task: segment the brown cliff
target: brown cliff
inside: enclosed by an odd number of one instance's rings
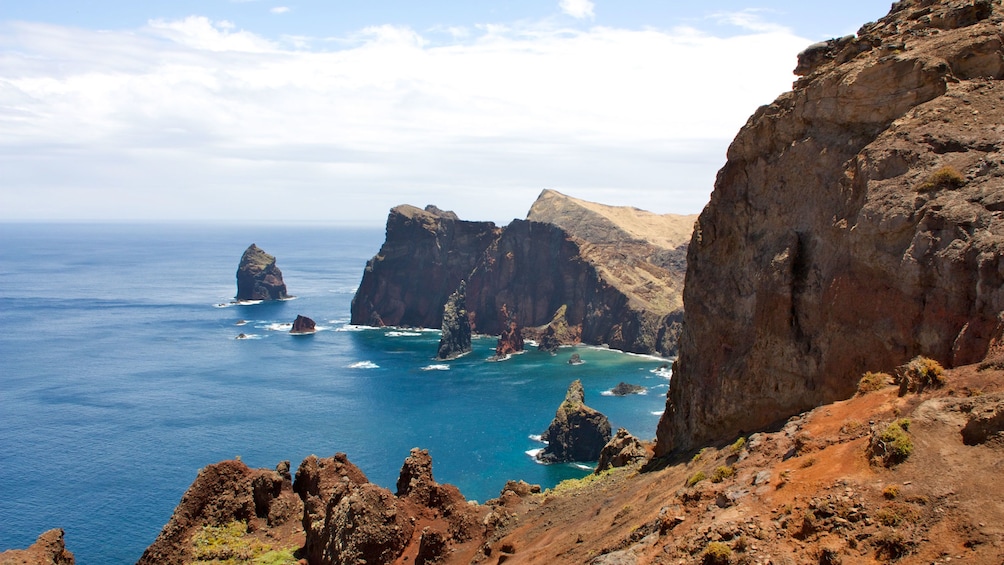
[[[14,549],[0,552],[0,565],[75,565],[75,556],[65,548],[64,531],[61,529],[53,529],[41,534],[33,544],[24,550]]]
[[[862,372],[890,369],[922,353],[952,367],[982,359],[1004,308],[1004,125],[1004,58],[1001,4],[988,1],[917,1],[896,2],[889,15],[848,37],[813,46],[800,56],[794,90],[758,110],[734,139],[710,200],[696,225],[687,258],[685,330],[667,408],[658,428],[658,454],[761,427],[822,403],[850,396]]]
[[[237,282],[237,291],[236,300],[240,301],[249,300],[277,300],[289,298],[282,274],[276,265],[276,258],[259,248],[252,243],[243,254],[236,274]]]
[[[505,305],[514,313],[516,324],[522,328],[543,327],[564,307],[564,323],[573,329],[561,333],[592,344],[604,344],[630,352],[674,354],[682,315],[681,288],[686,238],[682,226],[692,227],[693,217],[653,214],[632,208],[612,207],[582,201],[545,190],[532,208],[528,220],[515,220],[500,231],[488,222],[463,222],[451,213],[433,213],[405,205],[393,209],[388,219],[386,240],[379,254],[369,262],[352,305],[352,323],[440,327],[443,303],[463,278],[467,281],[467,302],[476,333],[499,334],[509,328],[509,321],[499,314]]]
[[[453,212],[443,211],[431,205],[424,210],[403,204],[391,210],[387,220],[385,241],[377,255],[367,263],[360,285],[353,299],[351,309],[351,324],[380,326],[402,326],[436,328],[441,326],[444,305],[450,295],[470,273],[484,250],[499,233],[492,222],[472,222],[460,220]]]

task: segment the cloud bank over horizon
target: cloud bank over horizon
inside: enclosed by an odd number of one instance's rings
[[[402,25],[369,26],[346,38],[264,37],[227,21],[198,16],[170,20],[156,19],[137,29],[98,31],[43,23],[0,22],[0,213],[0,219],[269,220],[382,224],[390,207],[404,203],[454,209],[462,218],[504,221],[523,216],[541,189],[552,188],[579,198],[617,205],[631,205],[661,213],[695,213],[706,203],[729,142],[754,110],[790,88],[796,53],[811,42],[753,12],[719,16],[741,31],[724,37],[693,27],[625,29],[588,24],[595,16],[590,0],[561,0],[561,11],[589,27],[569,27],[554,19],[453,29],[418,30]]]

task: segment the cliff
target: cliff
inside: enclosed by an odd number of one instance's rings
[[[281,271],[276,266],[276,258],[259,248],[255,244],[251,244],[242,255],[236,275],[237,281],[237,291],[236,300],[276,300],[288,298],[286,286],[283,280]]]
[[[952,367],[983,358],[1004,311],[1004,129],[1004,42],[1000,1],[896,2],[886,17],[862,27],[856,35],[814,45],[800,55],[793,90],[755,112],[732,143],[710,201],[697,221],[687,256],[684,327],[674,381],[658,433],[658,455],[765,426],[819,404],[850,396],[864,371],[888,370],[922,353]]]
[[[351,324],[439,328],[442,322],[443,307],[449,296],[470,273],[486,248],[498,236],[498,230],[493,223],[461,221],[454,213],[427,206],[424,210],[403,204],[390,210],[386,226],[386,239],[377,255],[367,262],[362,279],[351,305]]]
[[[352,307],[352,323],[440,327],[444,301],[463,278],[467,283],[467,306],[472,315],[474,332],[498,335],[510,327],[510,320],[500,315],[505,305],[513,314],[518,328],[544,327],[564,307],[564,323],[572,329],[561,334],[627,351],[668,355],[675,353],[682,312],[682,281],[686,236],[693,223],[693,217],[653,214],[632,208],[594,204],[545,190],[531,209],[527,220],[515,220],[499,231],[490,223],[464,221],[400,205],[388,217],[387,238],[378,255],[368,263]],[[442,235],[462,232],[469,235],[462,237]]]

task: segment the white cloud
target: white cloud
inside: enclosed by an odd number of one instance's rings
[[[155,21],[133,32],[93,32],[47,25],[0,23],[0,218],[86,218],[293,219],[382,223],[389,207],[405,202],[454,209],[464,218],[504,221],[523,216],[542,187],[554,188],[582,198],[667,212],[695,213],[705,204],[729,141],[759,104],[768,103],[790,85],[794,57],[809,41],[778,30],[721,38],[693,29],[631,31],[598,27],[585,31],[539,27],[483,26],[456,43],[435,43],[409,27],[369,27],[331,51],[316,51],[317,40],[300,37],[280,45],[226,23],[195,17],[174,21]]]
[[[560,0],[559,7],[564,13],[578,19],[592,19],[595,17],[594,10],[594,3],[589,0]]]
[[[764,16],[765,11],[758,9],[747,9],[736,12],[719,12],[712,15],[711,18],[722,24],[732,25],[747,30],[760,33],[784,33],[788,31],[785,27],[765,19]]]
[[[286,6],[278,6],[270,9],[270,12],[274,14],[282,14],[290,12],[290,8]]]

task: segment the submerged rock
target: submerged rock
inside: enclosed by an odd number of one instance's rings
[[[450,360],[472,351],[471,327],[466,305],[466,282],[461,281],[459,287],[450,296],[443,308],[443,318],[440,342],[438,348],[436,359],[443,360]]]
[[[300,315],[294,320],[290,333],[295,335],[298,334],[311,334],[316,332],[316,324],[311,318]]]
[[[252,243],[243,254],[237,272],[237,291],[236,300],[240,301],[257,300],[276,300],[289,298],[282,274],[276,265],[276,258],[259,248]]]
[[[570,365],[579,365],[585,363],[581,358],[581,356],[577,353],[572,354],[567,362]]]
[[[542,441],[548,442],[548,446],[536,456],[541,462],[550,463],[581,461],[596,461],[604,447],[611,437],[611,426],[606,416],[584,404],[584,391],[580,380],[576,380],[569,386],[564,400],[557,410],[556,415],[549,427],[541,436]]]

